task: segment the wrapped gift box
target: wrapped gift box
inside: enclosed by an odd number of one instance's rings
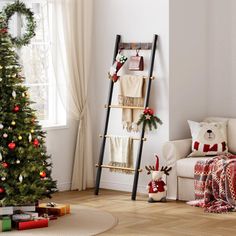
[[[0,207],[0,215],[12,215],[13,213],[13,207]]]
[[[70,205],[64,204],[56,204],[53,206],[48,206],[47,203],[41,203],[43,204],[38,204],[40,205],[36,207],[36,210],[39,214],[40,215],[46,214],[51,215],[58,216],[62,216],[66,214],[69,214],[70,212]]]
[[[38,219],[27,221],[13,221],[14,227],[19,230],[24,230],[38,228],[48,227],[48,219],[42,218],[38,218]]]
[[[16,214],[12,215],[12,220],[15,221],[23,221],[32,220],[31,215],[27,214],[26,214],[20,213],[22,214]]]
[[[6,231],[10,231],[12,227],[11,220],[12,219],[8,216],[3,216],[5,217],[1,217],[0,220],[0,232]]]
[[[35,212],[36,207],[34,206],[36,205],[23,205],[25,206],[21,205],[23,206],[14,206],[13,209],[14,213],[15,211],[19,211],[26,212],[24,211],[31,212]]]

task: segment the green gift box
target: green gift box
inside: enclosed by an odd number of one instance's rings
[[[3,216],[5,217],[1,217],[0,220],[0,233],[2,230],[2,232],[6,231],[10,231],[12,227],[10,226],[12,226],[11,222],[11,218],[8,216]]]

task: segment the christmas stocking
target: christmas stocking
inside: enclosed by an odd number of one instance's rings
[[[127,57],[119,53],[118,53],[116,57],[116,60],[110,69],[109,74],[109,78],[113,80],[115,83],[119,78],[119,76],[117,74],[121,67],[123,66],[127,59]]]

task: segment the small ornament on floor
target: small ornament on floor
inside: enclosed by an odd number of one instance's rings
[[[148,203],[159,202],[165,202],[166,200],[166,194],[167,188],[165,183],[162,178],[164,174],[167,175],[169,175],[169,171],[173,168],[172,167],[162,166],[160,172],[159,169],[159,159],[157,155],[156,156],[156,167],[152,166],[145,166],[148,175],[151,174],[152,178],[147,187],[149,195]]]

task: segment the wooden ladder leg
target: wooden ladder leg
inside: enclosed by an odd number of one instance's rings
[[[140,168],[141,160],[143,145],[143,140],[145,133],[145,124],[143,124],[142,129],[141,135],[140,139],[141,139],[139,146],[136,162],[136,164],[134,176],[133,187],[131,199],[134,200],[136,200],[137,188],[139,175],[139,171],[138,171]],[[146,93],[145,103],[145,107],[148,107],[149,103],[151,88],[152,79],[151,78],[153,74],[153,69],[154,65],[156,48],[157,40],[158,36],[156,35],[154,35],[152,46],[151,57],[151,63],[150,65],[148,79],[149,77],[148,84],[148,85]]]
[[[110,104],[111,106],[113,91],[114,83],[111,79],[110,84],[109,93],[108,97],[107,106],[107,111],[106,115],[105,124],[102,141],[100,151],[98,165],[97,174],[96,179],[94,195],[98,195],[99,191],[100,181],[101,177],[102,169],[101,165],[103,164],[104,153],[105,149],[106,139],[107,131],[109,122],[110,112]],[[115,62],[117,54],[119,49],[119,45],[121,37],[120,35],[116,35],[116,39],[113,58],[113,63]]]

